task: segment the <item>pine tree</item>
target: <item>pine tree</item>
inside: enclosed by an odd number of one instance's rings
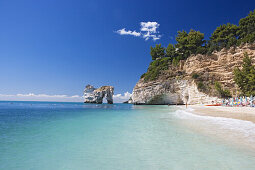
[[[238,32],[237,32],[240,37],[240,41],[244,43],[251,43],[255,42],[255,9],[252,13],[252,10],[247,17],[240,19],[239,24],[239,28]]]
[[[175,57],[176,53],[176,50],[174,46],[175,45],[169,44],[166,49],[166,56],[171,58],[171,60]]]
[[[152,60],[156,60],[157,58],[161,58],[165,56],[165,48],[160,46],[162,45],[160,44],[156,44],[156,46],[154,47],[150,47],[150,51],[151,49],[150,53],[152,58]]]
[[[242,67],[242,69],[236,68],[235,67],[234,74],[234,80],[241,90],[243,94],[243,95],[248,96],[252,95],[255,96],[255,67],[253,64],[252,66],[252,61],[250,57],[249,57],[247,53],[245,53],[244,56]]]

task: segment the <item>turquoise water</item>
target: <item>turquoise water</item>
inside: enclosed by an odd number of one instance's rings
[[[80,103],[21,102],[0,102],[0,169],[7,170],[16,169],[51,170],[64,169],[77,170],[81,169],[96,170],[135,169],[133,170],[183,169],[254,169],[255,165],[255,154],[253,151],[245,150],[215,138],[214,136],[206,135],[184,125],[183,120],[175,114],[177,109],[176,107],[161,106],[135,106],[127,104],[101,105],[92,105]]]

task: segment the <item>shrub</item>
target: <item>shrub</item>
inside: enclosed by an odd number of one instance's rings
[[[143,73],[140,78],[144,78],[146,74],[147,73]]]
[[[215,86],[216,91],[218,92],[220,97],[223,98],[227,98],[231,97],[231,93],[230,92],[228,89],[222,89],[221,84],[220,83],[216,81],[214,86]]]
[[[196,73],[193,73],[192,76],[193,79],[198,79],[199,77],[200,76]]]
[[[197,84],[198,90],[203,91],[207,90],[206,89],[206,87],[202,81],[199,81]]]

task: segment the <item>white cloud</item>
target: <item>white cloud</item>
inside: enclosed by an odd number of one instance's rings
[[[161,24],[159,24],[156,22],[142,22],[140,23],[141,27],[141,31],[145,32],[144,34],[143,32],[143,37],[146,41],[151,38],[155,41],[161,38],[161,35],[158,35],[159,32],[157,30],[160,25]]]
[[[161,35],[159,35],[159,31],[156,30],[159,28],[160,24],[159,24],[156,22],[152,22],[148,21],[150,22],[141,22],[140,24],[141,28],[140,26],[140,32],[133,31],[129,30],[127,32],[125,28],[124,28],[117,31],[116,32],[121,35],[132,35],[138,37],[142,36],[146,41],[150,39],[150,38],[154,40],[155,41],[161,38]]]
[[[157,28],[161,25],[156,22],[142,22],[140,23],[141,27],[141,31],[149,32],[153,33],[157,33]]]
[[[83,96],[75,95],[71,96],[65,95],[56,95],[40,94],[28,93],[26,94],[16,94],[12,95],[6,94],[0,94],[0,100],[11,101],[50,101],[67,102],[83,102],[84,99]],[[114,103],[121,103],[128,100],[132,95],[131,93],[127,92],[126,93],[113,95]]]
[[[69,102],[82,102],[83,100],[83,98],[81,96],[77,95],[72,96],[64,95],[55,95],[39,94],[30,93],[26,94],[18,94],[12,95],[4,94],[0,94],[0,100],[24,101],[52,101]]]
[[[122,103],[128,100],[129,100],[132,95],[131,93],[127,92],[125,93],[122,95],[123,94],[119,94],[113,95],[114,104],[115,103]]]
[[[79,98],[81,96],[77,95],[73,95],[73,96],[70,97],[72,98]]]
[[[141,33],[140,32],[132,31],[128,30],[127,32],[125,28],[124,28],[122,29],[121,29],[117,31],[116,32],[121,35],[132,35],[137,37],[141,35]]]
[[[147,34],[143,34],[143,38],[147,41],[150,37],[151,38],[155,41],[161,38],[161,35],[156,35],[149,32],[145,33]]]

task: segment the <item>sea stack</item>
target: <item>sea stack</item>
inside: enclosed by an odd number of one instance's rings
[[[103,86],[99,88],[94,88],[93,86],[89,85],[87,85],[84,90],[84,103],[91,103],[102,104],[103,102],[103,98],[105,97],[107,101],[108,104],[113,104],[113,100],[114,88],[113,86]]]

